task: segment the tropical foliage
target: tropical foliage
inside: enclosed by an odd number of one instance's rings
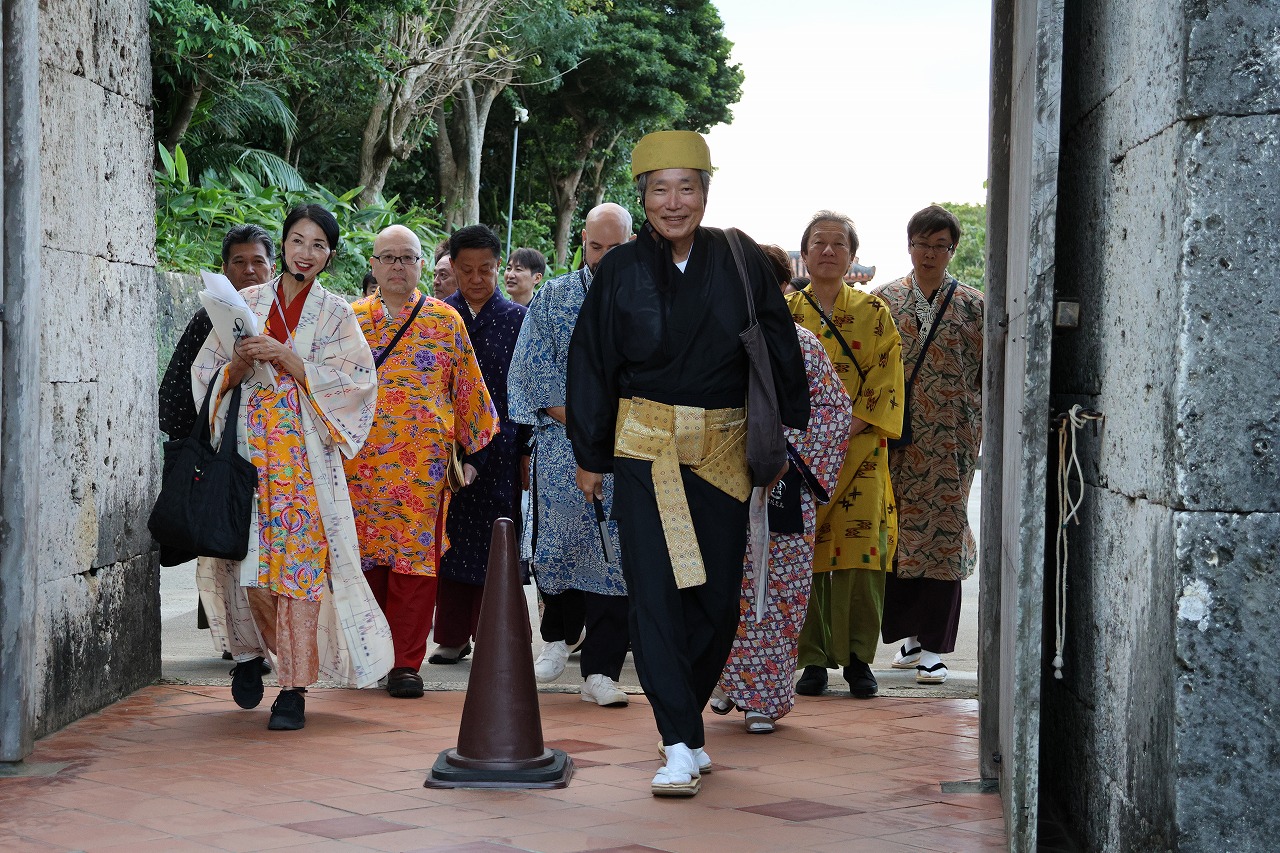
[[[359,225],[385,216],[415,216],[432,233],[480,220],[505,235],[513,153],[517,158],[515,244],[542,247],[562,265],[586,209],[601,200],[632,201],[624,155],[643,132],[668,128],[706,129],[730,119],[730,106],[740,98],[742,74],[730,61],[721,18],[709,0],[292,0],[149,0],[154,85],[161,265],[207,265],[205,249],[229,221],[280,220],[285,204],[304,199],[345,206],[339,217]],[[531,113],[515,153],[512,149],[514,115],[524,107]],[[330,192],[323,187],[358,187],[354,194]],[[187,247],[174,242],[187,235],[197,242]]]
[[[157,262],[164,269],[191,272],[219,267],[222,236],[232,226],[248,223],[260,225],[278,240],[285,214],[297,203],[319,202],[335,214],[342,232],[339,253],[327,274],[326,285],[341,292],[358,293],[376,233],[390,224],[401,223],[413,229],[428,248],[444,236],[433,213],[412,206],[404,207],[396,197],[359,207],[354,202],[360,187],[338,194],[318,184],[295,191],[283,191],[260,182],[254,175],[235,166],[228,167],[224,176],[209,170],[194,180],[181,144],[171,154],[161,145],[157,151],[162,166],[156,171],[157,205]]]

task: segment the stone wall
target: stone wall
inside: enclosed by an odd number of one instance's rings
[[[69,0],[41,5],[40,62],[43,304],[41,399],[41,488],[35,698],[37,736],[52,731],[152,681],[159,673],[158,570],[145,524],[158,472],[156,417],[156,289],[154,246],[153,138],[149,113],[151,85],[146,0]]]
[[[1106,425],[1096,439],[1086,430],[1081,450],[1086,482],[1082,522],[1071,534],[1065,679],[1046,677],[1042,705],[1042,782],[1046,796],[1061,805],[1086,850],[1273,850],[1270,804],[1280,792],[1280,748],[1274,729],[1280,662],[1280,589],[1273,577],[1280,531],[1280,283],[1280,245],[1273,222],[1280,189],[1280,6],[1239,0],[1217,3],[1075,0],[1066,13],[1056,289],[1082,301],[1082,327],[1054,339],[1054,411],[1080,402],[1106,412]]]

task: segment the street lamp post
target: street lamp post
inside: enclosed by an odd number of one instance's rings
[[[510,257],[514,208],[515,182],[516,175],[519,129],[520,125],[527,121],[529,115],[528,110],[522,107],[517,107],[515,111],[515,117],[509,199],[507,236],[506,237],[506,252],[504,259]]]

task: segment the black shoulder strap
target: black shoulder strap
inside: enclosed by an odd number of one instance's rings
[[[859,374],[860,380],[860,386],[866,383],[867,373],[862,367],[849,346],[831,319],[823,310],[819,303],[813,298],[807,286],[801,293],[809,303],[819,314],[826,326],[832,333]]]
[[[744,287],[748,312],[748,329],[757,323],[754,299],[751,292],[749,279],[746,267],[744,253],[740,237],[740,232],[735,228],[726,228],[723,232],[727,238],[739,275]]]
[[[375,369],[380,368],[392,352],[409,326],[410,326],[418,314],[426,298],[419,292],[417,302],[409,317],[389,343],[375,359]]]

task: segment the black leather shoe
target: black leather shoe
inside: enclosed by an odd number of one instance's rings
[[[263,662],[262,657],[256,657],[248,661],[237,663],[230,673],[232,677],[231,690],[232,696],[237,705],[244,709],[252,709],[259,705],[263,697],[264,691],[261,666]]]
[[[472,645],[468,642],[459,650],[456,656],[452,656],[441,652],[439,646],[436,652],[429,657],[427,663],[437,665],[454,665],[458,663],[472,652]]]
[[[268,726],[269,730],[301,730],[305,724],[304,710],[305,706],[304,691],[300,690],[282,690],[271,708],[271,715]]]
[[[851,659],[851,664],[843,668],[843,676],[848,683],[851,695],[855,698],[866,699],[875,697],[878,692],[878,683],[868,664],[862,662],[855,657]]]
[[[397,698],[418,698],[424,696],[424,682],[420,675],[409,667],[393,668],[388,675],[386,688],[390,696]]]
[[[828,673],[825,667],[816,665],[804,666],[801,677],[795,685],[795,691],[798,695],[813,696],[823,695],[828,683]]]

